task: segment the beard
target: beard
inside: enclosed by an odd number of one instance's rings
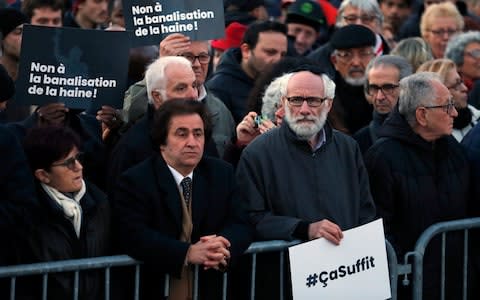
[[[364,85],[366,81],[366,77],[364,76],[359,78],[355,78],[347,76],[344,81],[353,86],[362,86]]]
[[[353,86],[362,86],[365,84],[367,77],[363,68],[357,67],[352,67],[348,72],[345,77],[345,82]],[[360,77],[351,77],[351,74],[356,73],[360,73],[360,71],[363,75]]]
[[[293,117],[289,107],[286,104],[285,109],[285,114],[284,121],[288,124],[290,128],[297,136],[300,140],[304,140],[308,141],[317,134],[324,126],[327,118],[328,112],[326,109],[322,110],[318,117],[314,116],[303,116]],[[301,122],[306,121],[312,121],[314,122]]]

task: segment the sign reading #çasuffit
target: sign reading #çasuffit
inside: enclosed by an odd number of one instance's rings
[[[223,1],[214,0],[123,0],[123,9],[126,29],[133,34],[132,42],[134,46],[153,45],[158,45],[161,40],[166,36],[173,33],[181,33],[189,37],[193,40],[206,40],[224,37],[224,22]]]
[[[339,245],[335,245],[323,238],[318,239],[288,248],[291,268],[292,287],[294,299],[306,300],[311,299],[340,299],[344,300],[355,299],[383,300],[391,297],[388,267],[382,219],[377,220],[343,232],[344,236]]]
[[[16,84],[16,90],[15,101],[20,104],[34,105],[40,105],[53,102],[63,102],[69,108],[81,109],[100,108],[103,104],[121,109],[128,74],[129,38],[127,32],[120,32],[71,28],[63,27],[59,28],[25,25],[23,33],[18,78]]]

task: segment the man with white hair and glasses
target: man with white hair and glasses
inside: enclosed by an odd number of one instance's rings
[[[466,218],[470,197],[469,165],[463,150],[456,140],[451,136],[454,118],[458,115],[450,91],[442,82],[436,73],[421,72],[403,78],[400,82],[400,94],[398,102],[398,109],[393,110],[384,124],[378,140],[365,154],[365,164],[368,170],[373,198],[377,208],[378,216],[383,218],[386,236],[394,247],[399,257],[403,257],[406,252],[414,248],[416,241],[427,227],[438,222]],[[463,234],[452,233],[447,236],[446,253],[449,253],[446,263],[445,299],[456,299],[460,297],[462,280],[460,274],[463,262]],[[427,250],[424,263],[424,276],[423,299],[440,299],[440,284],[441,264],[439,264],[441,253],[440,239],[434,239]],[[398,299],[408,299],[411,292],[403,288],[399,290]]]
[[[239,187],[240,198],[245,200],[252,222],[256,229],[257,238],[264,240],[280,239],[284,240],[325,238],[334,244],[339,244],[343,236],[342,231],[370,221],[375,215],[375,208],[370,194],[368,179],[360,151],[356,142],[351,138],[331,128],[326,119],[334,101],[335,85],[326,75],[311,66],[292,73],[285,88],[281,92],[285,116],[282,125],[258,137],[247,146],[243,152],[237,168],[237,180]]]

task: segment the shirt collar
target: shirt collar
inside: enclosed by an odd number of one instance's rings
[[[313,151],[315,151],[322,147],[326,142],[326,137],[325,130],[323,127],[320,132],[318,134],[318,141],[314,148],[313,147]]]
[[[198,87],[198,94],[199,92],[198,100],[203,102],[203,101],[207,96],[207,92],[205,86],[203,84]]]
[[[193,171],[186,176],[184,176],[181,174],[176,170],[174,168],[167,164],[167,165],[173,176],[177,185],[177,187],[180,187],[180,184],[182,180],[186,177],[189,177],[192,181],[193,183],[193,175]]]

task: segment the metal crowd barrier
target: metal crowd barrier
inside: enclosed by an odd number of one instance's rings
[[[74,272],[74,292],[73,299],[77,300],[79,291],[79,271],[98,269],[105,269],[105,299],[110,300],[110,272],[112,267],[135,266],[134,291],[133,299],[138,300],[139,298],[140,268],[141,262],[137,261],[126,255],[120,255],[116,256],[110,256],[91,258],[69,260],[10,266],[0,267],[0,278],[10,277],[10,300],[16,299],[16,281],[17,277],[33,275],[42,275],[42,300],[48,300],[48,294],[47,288],[48,282],[48,277],[50,273],[69,272]]]
[[[441,299],[445,299],[445,281],[446,233],[453,231],[463,231],[463,244],[464,248],[463,259],[463,299],[467,299],[467,278],[469,230],[473,228],[480,228],[480,218],[471,218],[434,224],[425,230],[417,241],[414,251],[408,252],[405,256],[405,262],[409,262],[409,258],[413,258],[413,273],[411,264],[399,264],[394,249],[387,240],[386,245],[391,286],[392,300],[396,300],[397,294],[397,279],[402,275],[412,274],[412,281],[413,287],[412,294],[414,300],[422,300],[423,276],[423,266],[425,251],[430,241],[436,236],[440,234],[442,243],[441,264],[442,268],[441,281]],[[47,287],[49,274],[59,272],[74,272],[74,292],[73,299],[78,299],[79,272],[94,269],[104,269],[105,300],[110,300],[110,272],[112,267],[135,266],[134,289],[133,299],[139,300],[140,272],[141,262],[135,260],[126,255],[113,256],[70,260],[31,264],[0,267],[0,278],[10,278],[10,300],[15,300],[15,289],[17,277],[32,275],[42,275],[42,299],[48,299]],[[300,243],[300,241],[267,241],[252,243],[245,253],[252,256],[252,267],[251,274],[250,299],[255,299],[255,285],[257,262],[257,254],[267,252],[280,252],[280,267],[279,282],[281,299],[283,299],[284,277],[285,268],[283,264],[287,248]],[[194,274],[194,292],[193,299],[198,299],[198,266],[196,266]],[[227,288],[228,276],[226,272],[223,277],[223,299],[227,299]],[[164,296],[168,296],[169,277],[166,275]]]
[[[462,288],[462,298],[458,295],[457,299],[467,299],[467,293],[468,285],[467,281],[468,271],[469,230],[471,229],[480,227],[480,218],[470,218],[468,219],[464,219],[437,223],[432,225],[424,231],[417,241],[414,250],[405,254],[405,261],[407,262],[409,258],[413,259],[414,272],[412,277],[413,288],[412,292],[413,300],[422,300],[423,284],[423,266],[425,251],[430,241],[436,236],[441,234],[441,242],[442,246],[441,253],[441,289],[440,294],[442,300],[445,300],[445,268],[446,246],[446,233],[454,231],[463,231],[463,245],[464,249],[463,258],[463,268],[462,277],[463,281]]]
[[[116,256],[112,256],[80,259],[31,264],[0,267],[0,278],[10,277],[10,300],[14,300],[16,295],[16,281],[18,277],[34,275],[42,275],[42,300],[48,299],[48,290],[47,290],[49,274],[60,272],[74,272],[74,294],[71,299],[77,300],[79,295],[79,273],[82,271],[96,269],[104,269],[104,275],[105,299],[110,300],[110,280],[111,268],[127,266],[135,266],[134,289],[133,299],[139,300],[140,272],[141,262],[137,261],[126,255],[120,255]],[[284,274],[285,270],[284,263],[285,254],[288,247],[296,245],[300,243],[298,240],[289,242],[285,241],[269,241],[252,243],[244,254],[252,255],[250,299],[255,299],[255,284],[257,264],[257,254],[267,252],[280,252],[280,272],[279,277],[280,299],[284,300]],[[386,246],[387,250],[393,299],[396,300],[396,281],[398,274],[400,274],[395,253],[391,245],[387,242]],[[194,276],[193,299],[198,299],[198,275],[199,267],[195,265]],[[227,291],[228,273],[223,274],[223,284],[222,289],[223,299],[227,299]],[[168,297],[169,276],[166,276],[164,296]]]

